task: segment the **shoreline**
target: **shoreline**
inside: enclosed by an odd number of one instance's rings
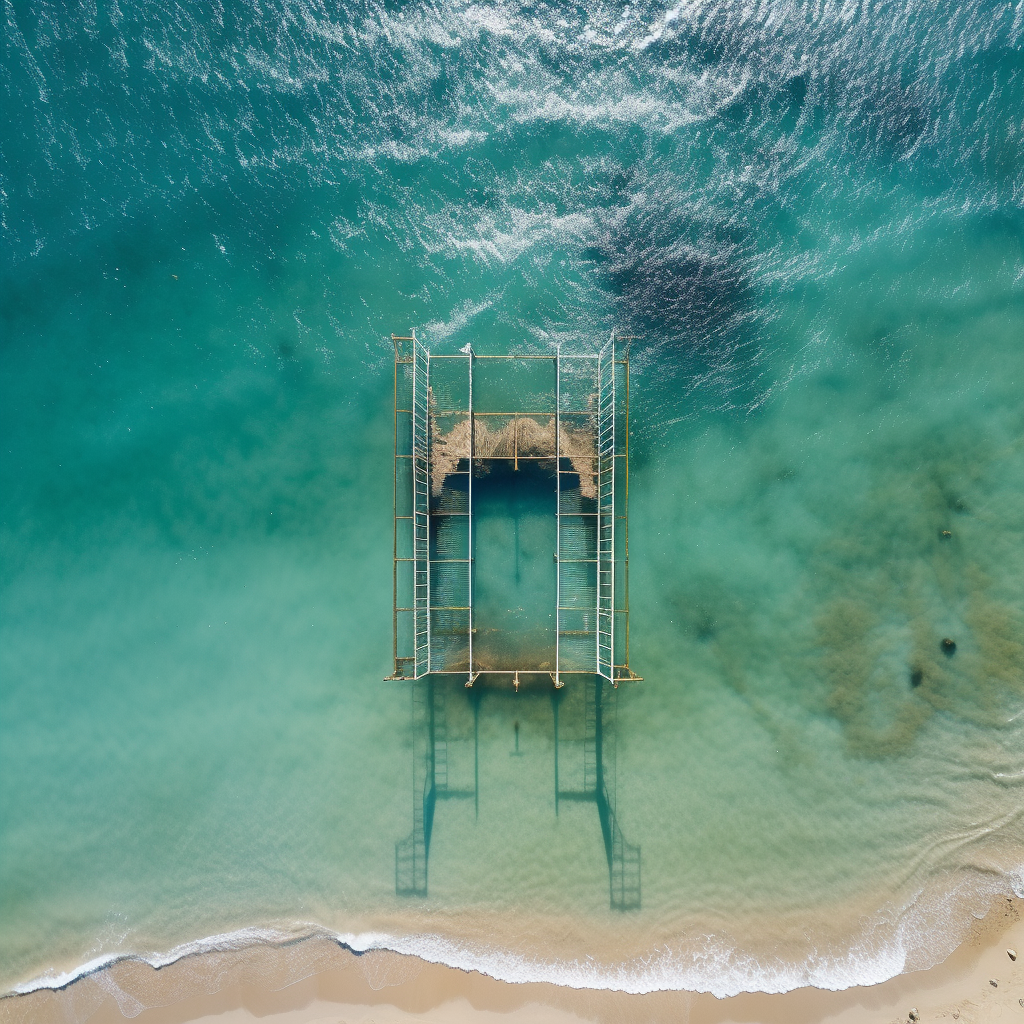
[[[131,1018],[142,1024],[181,1024],[215,1017],[223,1024],[251,1024],[257,1019],[274,1017],[274,1024],[307,1024],[328,1019],[334,1024],[369,1021],[394,1023],[420,1020],[456,1024],[541,1022],[684,1021],[700,1024],[743,1022],[762,1024],[880,1024],[908,1020],[909,1009],[916,1008],[921,1021],[954,1020],[977,1024],[999,1019],[1024,1019],[1024,899],[1001,897],[993,901],[985,916],[974,921],[967,937],[944,962],[926,970],[901,974],[877,985],[833,991],[801,988],[780,994],[744,993],[719,999],[711,994],[674,990],[635,994],[605,989],[581,989],[544,982],[513,983],[380,948],[360,954],[325,938],[186,953],[161,967],[127,957],[76,978],[62,988],[39,988],[0,999],[0,1019],[11,1024],[85,1024],[115,1024]],[[1006,948],[1017,949],[1022,956],[1012,963]]]

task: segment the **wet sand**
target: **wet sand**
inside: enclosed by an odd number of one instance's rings
[[[968,939],[943,963],[931,969],[902,975],[876,986],[833,992],[803,989],[779,995],[746,994],[724,999],[688,992],[660,992],[644,995],[572,989],[548,984],[511,984],[380,950],[358,955],[324,940],[187,957],[159,970],[137,961],[126,961],[83,978],[61,991],[39,991],[0,1002],[0,1019],[11,1024],[115,1024],[131,1018],[139,1024],[250,1024],[258,1020],[281,1024],[397,1024],[415,1021],[451,1024],[486,1022],[565,1024],[572,1022],[685,1022],[695,1024],[882,1024],[909,1020],[914,1009],[920,1021],[959,1021],[970,1024],[1024,1019],[1024,901],[1001,899],[974,926]],[[1013,962],[1006,949],[1020,950],[1021,956]]]

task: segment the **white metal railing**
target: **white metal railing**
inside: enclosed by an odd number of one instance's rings
[[[473,642],[474,616],[474,563],[473,540],[473,489],[475,442],[475,432],[473,393],[473,378],[474,354],[471,344],[467,344],[464,350],[467,358],[468,376],[469,449],[468,477],[467,486],[468,491],[467,510],[468,514],[467,527],[467,564],[468,672],[467,685],[472,685],[474,677]]]
[[[470,687],[479,673],[511,675],[518,682],[517,672],[549,675],[558,687],[569,677],[593,672],[616,685],[620,678],[637,679],[615,649],[621,631],[627,637],[628,594],[625,590],[625,490],[621,496],[617,468],[629,455],[616,449],[629,441],[619,423],[621,400],[628,415],[628,364],[619,355],[615,338],[590,353],[535,355],[477,355],[467,343],[458,354],[432,354],[418,337],[396,338],[396,496],[401,459],[409,469],[402,491],[412,499],[408,513],[395,512],[395,678],[422,678],[429,674],[461,674]],[[553,663],[527,658],[516,668],[493,667],[475,633],[476,462],[506,458],[517,465],[522,458],[555,465],[556,522]],[[529,398],[532,408],[491,409],[482,387],[476,395],[477,360],[547,359],[554,363],[553,400]],[[507,453],[481,449],[478,419],[496,416],[512,430]],[[520,421],[528,418],[554,431],[552,450],[521,452]],[[399,403],[399,365],[404,363],[409,397]],[[458,451],[466,436],[449,433],[469,421],[468,451]],[[400,414],[407,414],[405,439],[399,441]],[[619,365],[627,366],[624,383],[619,381]],[[409,530],[403,547],[401,529]],[[449,467],[453,452],[459,460]]]
[[[555,553],[556,571],[555,630],[555,663],[554,684],[557,689],[563,685],[560,677],[561,659],[561,634],[563,628],[561,590],[562,573],[561,554],[562,514],[560,433],[561,399],[561,350],[559,344],[555,358],[555,468],[556,490],[556,549]]]
[[[597,507],[597,617],[596,672],[612,682],[614,666],[614,611],[615,521],[615,420],[616,406],[615,367],[615,345],[612,337],[601,350],[598,365],[598,441],[597,448],[598,470]]]
[[[431,626],[430,621],[429,514],[430,494],[429,441],[430,410],[429,405],[429,355],[425,347],[414,337],[413,345],[412,406],[412,453],[414,593],[414,640],[415,672],[416,678],[431,672],[430,639]]]

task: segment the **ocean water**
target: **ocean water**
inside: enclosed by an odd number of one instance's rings
[[[160,963],[200,948],[318,932],[362,948],[384,946],[505,977],[638,990],[679,987],[722,993],[865,984],[940,961],[995,897],[1024,890],[1024,11],[1018,3],[397,4],[24,2],[5,5],[0,185],[3,242],[0,508],[0,983],[6,991],[62,983],[90,964],[133,953]],[[644,854],[642,909],[612,913],[601,833],[592,805],[554,805],[551,694],[496,688],[449,698],[453,779],[479,748],[479,798],[438,805],[426,900],[395,896],[394,845],[411,827],[410,689],[380,680],[391,670],[392,334],[413,328],[436,350],[542,352],[631,332],[631,660],[645,682],[620,688],[616,716],[618,821]],[[485,526],[498,549],[517,530],[524,594],[548,537],[532,509],[495,503]],[[497,586],[482,597],[496,622],[531,609]]]

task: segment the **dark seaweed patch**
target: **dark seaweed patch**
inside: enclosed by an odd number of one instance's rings
[[[724,334],[751,302],[751,287],[740,260],[742,241],[730,236],[729,228],[712,229],[690,222],[661,203],[631,209],[607,234],[587,249],[584,257],[593,261],[620,306],[620,318],[639,330],[659,338],[706,346]]]
[[[840,111],[852,139],[881,158],[898,159],[911,152],[929,127],[930,113],[926,103],[913,86],[904,85],[897,76],[862,77],[852,84],[836,75],[827,91]]]
[[[662,202],[631,206],[605,235],[584,251],[604,287],[614,297],[618,322],[662,351],[664,374],[669,379],[702,380],[703,405],[726,409],[753,408],[770,382],[764,379],[760,348],[751,336],[749,322],[756,301],[745,261],[749,240],[733,227],[695,222]]]

